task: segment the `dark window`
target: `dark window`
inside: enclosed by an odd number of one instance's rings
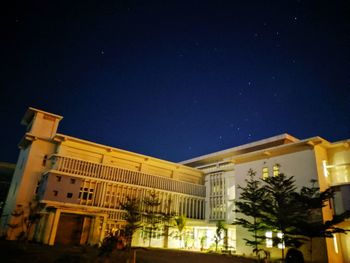
[[[84,188],[81,187],[80,190],[79,195],[79,199],[88,200],[92,200],[94,191],[94,189]]]
[[[71,178],[70,181],[71,184],[75,184],[76,180],[76,179]]]
[[[67,193],[67,198],[72,198],[73,197],[73,193]]]
[[[43,159],[42,166],[46,166],[47,158],[49,156],[45,155]]]
[[[56,190],[54,190],[53,193],[54,196],[58,196],[58,191]]]
[[[56,181],[59,182],[60,182],[62,177],[60,176],[56,176]]]
[[[39,190],[40,185],[40,181],[38,181],[35,191],[35,194],[37,194]]]

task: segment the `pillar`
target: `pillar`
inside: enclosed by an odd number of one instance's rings
[[[48,244],[50,245],[54,245],[56,235],[61,211],[60,209],[56,209],[56,211],[54,215],[53,222],[50,235]]]

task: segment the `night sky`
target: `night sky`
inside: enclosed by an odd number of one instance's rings
[[[2,10],[1,59],[1,80],[0,107],[1,129],[0,161],[17,162],[18,144],[26,129],[19,123],[28,106],[34,107],[64,116],[58,132],[80,138],[172,161],[179,161],[287,132],[301,139],[318,135],[332,141],[350,138],[350,1],[232,1],[164,1],[34,1],[12,2],[14,6]]]

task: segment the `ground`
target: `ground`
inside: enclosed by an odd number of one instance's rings
[[[125,263],[128,256],[127,252],[123,251],[116,251],[108,258],[103,259],[98,257],[99,250],[93,247],[55,246],[49,246],[29,243],[25,244],[18,243],[14,241],[8,241],[0,240],[0,253],[1,262],[14,263],[24,262],[29,263],[33,262],[40,263],[92,263],[99,262],[103,263],[108,262],[116,262]],[[227,255],[212,254],[174,250],[156,249],[138,248],[136,249],[136,263],[194,263],[198,262],[203,263],[251,263],[256,261],[246,258]]]

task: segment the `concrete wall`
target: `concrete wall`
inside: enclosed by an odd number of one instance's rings
[[[260,160],[237,164],[235,167],[236,191],[236,196],[239,200],[241,190],[238,189],[238,185],[245,187],[245,181],[249,169],[256,171],[257,177],[262,178],[262,169],[267,166],[269,169],[270,176],[272,176],[273,167],[276,163],[280,165],[280,172],[284,173],[287,176],[293,176],[295,180],[296,185],[299,189],[303,186],[310,185],[310,180],[313,179],[317,180],[318,175],[317,172],[314,151],[311,149],[277,156]],[[248,254],[252,254],[252,249],[246,246],[244,238],[251,238],[249,233],[241,227],[237,225],[237,250],[241,253]],[[324,262],[322,260],[327,258],[325,244],[322,240],[320,242],[314,243],[314,251],[318,251],[314,255],[314,262]],[[311,258],[308,252],[308,247],[305,245],[302,249],[305,259]],[[275,256],[280,257],[280,250],[276,248],[270,250]],[[233,215],[229,217],[235,217]]]
[[[42,182],[41,186],[42,190],[41,199],[66,203],[70,203],[77,204],[79,203],[79,198],[78,200],[81,184],[82,184],[82,180],[78,178],[57,174],[49,173]]]
[[[114,148],[113,149],[109,147],[73,138],[67,137],[67,139],[61,142],[58,148],[57,154],[65,156],[84,160],[99,163],[110,165],[134,171],[138,171],[149,174],[170,178],[177,180],[199,184],[204,184],[203,174],[197,170],[183,165],[170,162],[151,157],[138,154]]]

